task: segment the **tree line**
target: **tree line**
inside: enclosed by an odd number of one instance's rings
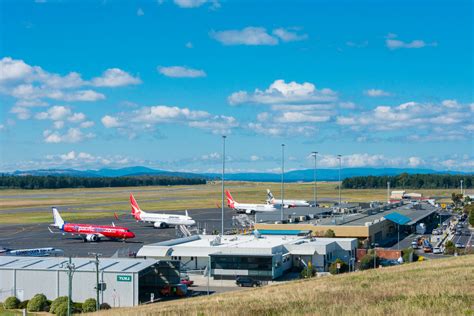
[[[153,186],[180,185],[190,185],[205,184],[207,179],[199,178],[188,178],[173,176],[134,176],[112,177],[85,177],[63,176],[34,176],[30,175],[24,176],[17,176],[2,174],[0,177],[0,188],[5,189],[48,189],[71,188],[90,188],[113,187]]]
[[[460,181],[463,180],[463,188],[472,188],[474,181],[474,175],[460,175],[438,174],[413,174],[404,173],[394,176],[362,176],[347,178],[343,180],[342,187],[348,189],[360,189],[383,188],[387,188],[387,182],[390,182],[390,188],[423,189],[434,189],[438,188],[440,189],[447,188],[452,189],[460,187]]]

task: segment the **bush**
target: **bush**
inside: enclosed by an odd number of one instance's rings
[[[28,302],[27,306],[27,310],[30,312],[37,312],[44,311],[48,304],[46,296],[43,294],[37,294]]]
[[[402,256],[404,263],[406,263],[418,261],[419,257],[418,256],[412,248],[407,248],[403,250],[402,251]],[[410,262],[410,258],[412,259]]]
[[[99,307],[101,311],[102,310],[107,310],[111,309],[111,306],[107,303],[101,303]]]
[[[456,248],[454,243],[450,240],[445,243],[445,251],[444,249],[445,254],[452,255],[456,252]]]
[[[18,309],[26,309],[27,307],[27,303],[28,305],[29,300],[24,300],[26,301],[23,301],[19,304]]]
[[[68,313],[68,303],[66,300],[65,302],[63,301],[56,306],[55,310],[55,314],[59,316],[66,316]]]
[[[360,270],[365,270],[374,268],[374,255],[372,254],[366,254],[361,258],[360,265]],[[379,264],[379,258],[377,257],[375,258],[376,264],[377,267]]]
[[[83,304],[78,302],[73,302],[72,305],[74,314],[75,313],[80,313],[82,312]]]
[[[300,273],[300,277],[303,278],[310,278],[315,276],[316,275],[316,271],[311,267],[305,267]]]
[[[85,300],[82,306],[82,311],[85,313],[91,312],[95,312],[96,310],[96,299],[92,298],[88,298],[90,299]]]
[[[9,297],[5,300],[4,305],[3,303],[5,309],[16,309],[18,308],[20,303],[19,299],[14,296],[10,296],[12,297]]]
[[[50,313],[56,314],[56,310],[59,305],[65,302],[67,303],[68,301],[68,296],[61,296],[57,298],[52,302],[50,310]]]
[[[331,229],[329,229],[325,232],[324,237],[333,238],[336,236],[335,232]]]
[[[335,274],[348,272],[349,268],[349,266],[342,260],[338,258],[329,266],[329,271],[331,274]],[[340,267],[339,272],[337,268],[337,263],[341,264],[340,265]]]

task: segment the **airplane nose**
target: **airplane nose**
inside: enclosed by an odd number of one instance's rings
[[[135,236],[136,235],[132,232],[129,233],[129,238],[134,238]]]

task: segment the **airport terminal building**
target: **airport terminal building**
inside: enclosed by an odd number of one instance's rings
[[[313,238],[305,236],[298,236],[298,231],[288,231],[280,232],[285,235],[271,235],[269,231],[256,232],[252,235],[227,235],[223,236],[209,235],[198,235],[145,245],[138,252],[136,256],[166,260],[179,260],[185,270],[204,270],[211,265],[211,275],[216,279],[234,279],[238,276],[249,276],[262,280],[274,280],[293,268],[300,269],[310,264],[318,271],[326,271],[331,262],[339,258],[345,261],[349,264],[355,260],[357,244],[357,239],[351,238]]]
[[[408,203],[399,202],[392,204],[386,204],[371,208],[363,209],[358,213],[354,214],[338,214],[327,217],[302,220],[284,223],[266,222],[257,222],[254,227],[259,230],[310,230],[315,236],[323,235],[326,231],[330,230],[334,231],[337,237],[348,237],[357,238],[369,245],[372,243],[379,243],[380,245],[389,244],[397,240],[398,228],[403,233],[409,234],[415,232],[417,224],[422,223],[429,225],[435,221],[438,208],[429,204],[424,202]],[[403,223],[393,219],[395,218],[404,218]]]
[[[152,294],[157,298],[160,288],[169,284],[179,284],[180,280],[179,262],[173,261],[159,261],[151,259],[130,259],[102,258],[99,264],[99,280],[106,284],[106,290],[101,292],[100,301],[108,304],[113,307],[122,307],[135,306],[143,302],[149,301]],[[4,301],[8,296],[15,296],[22,301],[30,299],[36,294],[43,293],[50,301],[58,297],[68,295],[68,271],[63,266],[68,262],[68,258],[60,257],[22,257],[0,256],[0,301]],[[73,258],[72,263],[75,267],[73,278],[73,284],[72,297],[73,301],[84,302],[87,298],[96,298],[96,271],[94,258]]]

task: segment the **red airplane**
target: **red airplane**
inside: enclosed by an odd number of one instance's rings
[[[67,223],[63,220],[58,211],[55,207],[52,208],[53,214],[54,222],[51,226],[55,227],[61,230],[61,231],[81,236],[84,242],[90,241],[91,242],[96,242],[101,240],[102,238],[113,239],[115,240],[120,239],[124,241],[127,239],[134,238],[136,235],[127,228],[123,227],[115,226],[85,224]]]

